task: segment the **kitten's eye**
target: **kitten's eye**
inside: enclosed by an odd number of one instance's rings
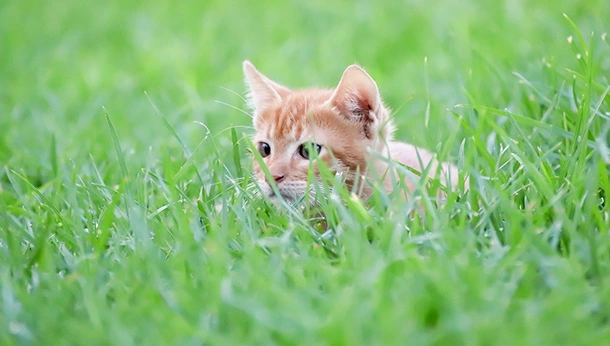
[[[259,142],[257,146],[257,149],[260,154],[262,158],[269,156],[271,152],[271,149],[268,143],[263,142]]]
[[[302,157],[306,159],[310,159],[311,150],[315,150],[317,154],[319,154],[321,150],[321,145],[313,143],[304,143],[299,146],[298,152]]]

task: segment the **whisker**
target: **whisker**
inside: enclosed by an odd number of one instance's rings
[[[218,136],[222,134],[226,131],[233,129],[243,128],[244,129],[253,130],[254,128],[253,126],[241,125],[235,125],[226,128],[218,132],[215,136]],[[241,138],[237,140],[239,141],[243,139],[244,138]]]
[[[226,102],[218,100],[216,100],[213,102],[224,105],[240,112],[247,115],[248,117],[252,118],[253,116],[248,112],[238,107],[232,105]]]
[[[225,87],[221,86],[220,88],[233,94],[236,96],[238,96],[242,101],[247,102],[247,101],[242,95],[227,87]]]

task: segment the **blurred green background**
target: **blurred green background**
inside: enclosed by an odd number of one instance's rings
[[[158,151],[176,145],[151,104],[156,105],[187,143],[195,145],[206,131],[193,121],[205,123],[215,135],[231,125],[250,125],[248,117],[223,103],[244,109],[244,102],[233,93],[244,95],[241,61],[248,59],[270,77],[292,87],[318,85],[334,87],[346,65],[356,62],[364,66],[377,81],[388,104],[396,110],[395,116],[399,126],[398,137],[432,148],[457,125],[446,109],[466,101],[466,91],[485,100],[487,106],[502,108],[511,106],[510,101],[518,93],[516,71],[535,81],[542,77],[544,62],[563,67],[577,66],[566,39],[573,32],[562,14],[567,13],[586,36],[591,30],[601,34],[610,12],[610,4],[604,0],[573,1],[525,0],[487,1],[259,1],[156,1],[58,2],[28,1],[4,1],[0,7],[0,160],[14,167],[44,171],[48,168],[48,148],[53,134],[63,158],[78,162],[92,155],[95,160],[106,160],[111,152],[103,108],[110,114],[127,152]],[[424,120],[428,102],[430,106],[429,125],[435,131],[426,131]],[[132,152],[132,159],[137,161],[143,156]]]

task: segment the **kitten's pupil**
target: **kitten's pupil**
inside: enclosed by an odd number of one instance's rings
[[[259,142],[257,147],[258,151],[263,158],[269,156],[271,152],[271,149],[268,143],[263,142]]]
[[[310,149],[311,149],[315,150],[317,154],[319,154],[321,150],[321,145],[313,143],[305,143],[300,145],[298,151],[301,156],[306,159],[310,159]]]

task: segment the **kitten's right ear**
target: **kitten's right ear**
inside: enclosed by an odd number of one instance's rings
[[[248,103],[249,105],[255,113],[255,114],[270,106],[278,103],[291,92],[289,89],[279,84],[274,82],[262,74],[255,68],[253,64],[247,60],[243,62],[243,69],[247,86],[249,90],[248,95]]]
[[[339,83],[329,101],[331,105],[337,109],[342,114],[350,119],[361,122],[366,136],[372,138],[373,135],[385,120],[385,113],[381,111],[381,99],[378,88],[375,82],[364,69],[356,65],[351,65],[345,70]]]

